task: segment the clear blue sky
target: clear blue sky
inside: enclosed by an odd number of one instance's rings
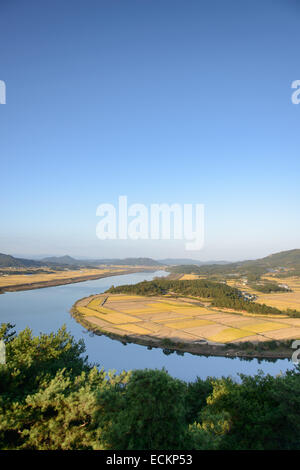
[[[29,0],[25,1],[0,0],[0,77],[7,85],[7,104],[0,107],[1,205],[0,252],[26,255],[51,254],[96,257],[142,256],[163,257],[192,257],[200,259],[237,259],[258,257],[277,251],[299,247],[300,106],[291,103],[291,82],[300,78],[300,6],[297,0],[74,0]],[[102,202],[117,203],[118,195],[128,195],[129,203],[205,203],[205,248],[199,252],[185,252],[184,243],[171,241],[131,241],[101,242],[96,237],[96,208]]]

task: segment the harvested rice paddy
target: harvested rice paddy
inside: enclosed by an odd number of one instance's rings
[[[276,282],[286,285],[293,291],[289,292],[279,292],[275,293],[265,294],[258,293],[257,302],[276,307],[282,310],[293,309],[300,311],[300,278],[294,277],[289,278],[281,279],[276,279]],[[273,277],[273,281],[275,280]]]
[[[286,339],[300,339],[300,321],[286,316],[273,316],[244,314],[239,312],[221,311],[197,304],[194,300],[156,297],[117,294],[102,294],[88,298],[83,299],[76,304],[76,309],[90,324],[101,327],[101,331],[116,332],[121,336],[167,339],[184,343],[196,342],[200,340],[221,344],[235,342],[255,342]]]
[[[192,280],[199,279],[200,277],[199,275],[195,274],[185,274],[179,279],[182,280]]]
[[[256,302],[261,304],[265,304],[269,306],[277,308],[283,311],[289,309],[296,310],[300,311],[300,278],[295,276],[285,278],[281,278],[274,276],[263,276],[262,280],[270,281],[287,286],[292,290],[290,291],[282,292],[262,293],[252,288],[247,284],[242,284],[240,280],[227,280],[227,285],[238,288],[256,296]]]

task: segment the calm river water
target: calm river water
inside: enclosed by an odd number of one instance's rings
[[[259,369],[274,375],[294,367],[292,362],[287,359],[273,362],[253,360],[247,361],[236,358],[208,357],[196,356],[186,353],[182,357],[175,353],[168,356],[163,353],[161,349],[148,350],[145,346],[131,344],[125,345],[115,340],[102,336],[92,336],[70,316],[70,309],[76,300],[89,295],[103,292],[112,285],[135,283],[145,280],[150,280],[154,277],[166,275],[165,271],[158,271],[154,273],[138,273],[126,275],[109,277],[101,279],[66,285],[19,292],[10,292],[0,295],[0,322],[11,322],[15,324],[17,332],[29,326],[35,335],[55,331],[65,323],[68,330],[76,339],[83,338],[85,343],[90,362],[96,362],[106,370],[113,369],[117,371],[141,368],[165,368],[171,375],[191,382],[198,376],[202,378],[209,376],[221,377],[223,375],[230,375],[236,377],[238,373],[255,374]]]

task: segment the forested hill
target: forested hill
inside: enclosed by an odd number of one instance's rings
[[[46,266],[53,267],[66,267],[70,268],[83,267],[95,267],[100,265],[119,266],[149,266],[158,267],[162,265],[161,263],[150,258],[136,258],[112,259],[79,260],[67,255],[58,257],[55,256],[51,257],[47,257],[40,260],[35,260],[19,258],[5,254],[0,254],[0,267],[4,268],[12,267],[19,268],[25,268]]]
[[[80,263],[79,261],[72,257],[67,255],[62,256],[56,257],[57,256],[43,258],[41,261],[44,263],[49,263],[57,265],[76,265]]]
[[[295,249],[293,250],[285,251],[273,254],[270,255],[260,260],[257,261],[259,261],[266,264],[271,267],[276,267],[280,266],[291,267],[300,266],[300,249]]]
[[[190,265],[176,266],[169,269],[173,272],[180,273],[192,273],[210,276],[227,275],[249,275],[257,278],[265,273],[277,270],[279,274],[284,275],[285,270],[293,270],[296,275],[300,275],[300,249],[295,249],[293,250],[285,251],[273,254],[263,258],[255,260],[249,260],[222,265],[206,265],[202,266]]]
[[[86,266],[109,265],[114,266],[159,266],[162,264],[157,261],[150,258],[135,258],[113,259],[76,259],[66,255],[65,256],[57,257],[53,256],[53,257],[42,258],[42,262],[47,263],[58,265]]]
[[[33,260],[20,258],[16,258],[10,255],[2,254],[0,252],[0,267],[40,267],[43,263]]]
[[[156,279],[151,281],[144,281],[136,284],[124,285],[110,288],[107,292],[113,294],[117,294],[122,293],[132,295],[159,296],[167,294],[172,294],[178,296],[185,296],[209,300],[212,307],[228,308],[240,311],[245,311],[249,313],[270,314],[276,315],[284,313],[276,308],[250,301],[245,299],[241,292],[237,289],[222,283],[213,282],[205,279],[191,280]],[[287,314],[289,312],[283,312]]]
[[[183,260],[173,260],[175,265],[178,261],[178,265],[170,267],[170,271],[178,273],[196,273],[205,275],[226,274],[235,273],[260,275],[273,269],[278,269],[283,272],[284,268],[293,269],[300,273],[300,248],[288,251],[281,252],[256,260],[250,260],[232,263],[227,263],[223,262],[212,264],[210,263],[202,265],[197,264],[181,264]],[[166,260],[156,260],[149,258],[100,259],[84,260],[76,259],[68,255],[57,257],[48,257],[41,260],[35,260],[20,258],[5,254],[0,254],[0,267],[38,267],[47,265],[52,266],[96,266],[101,264],[105,265],[132,266],[161,266],[165,264],[169,264],[171,260],[166,263]]]

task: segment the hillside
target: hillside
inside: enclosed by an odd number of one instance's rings
[[[28,259],[18,258],[13,257],[13,256],[0,253],[0,267],[38,267],[42,266],[43,263],[42,263],[38,261]]]
[[[40,260],[34,260],[14,257],[14,256],[4,254],[0,254],[0,267],[17,267],[15,268],[24,267],[38,267],[42,266],[59,267],[94,267],[100,265],[123,266],[161,266],[162,264],[158,261],[148,258],[135,258],[113,259],[106,259],[82,260],[76,259],[68,255],[58,257],[54,256],[50,257],[46,257]]]
[[[99,259],[91,260],[82,260],[76,259],[68,255],[57,257],[56,256],[44,258],[40,261],[22,258],[18,258],[10,255],[0,254],[0,267],[38,267],[47,265],[52,266],[95,266],[99,265],[124,266],[153,266],[174,265],[169,269],[173,272],[182,273],[193,273],[205,275],[242,274],[249,274],[260,275],[274,269],[284,272],[283,268],[292,269],[300,273],[300,249],[296,249],[272,254],[263,258],[255,260],[248,260],[239,262],[229,263],[224,261],[216,262],[203,262],[195,260],[165,258],[167,259],[156,260],[149,258]]]
[[[57,256],[43,258],[41,261],[44,263],[49,263],[57,265],[76,265],[80,264],[80,261],[73,258],[71,256],[65,255],[66,256],[56,257]]]
[[[41,261],[45,263],[49,263],[57,265],[87,266],[107,265],[128,266],[158,266],[162,264],[150,258],[136,258],[114,259],[95,259],[81,260],[73,258],[67,255],[59,257],[51,257],[43,258]]]
[[[293,250],[285,251],[273,254],[259,260],[260,262],[265,263],[271,267],[296,267],[300,266],[300,249],[295,249]]]
[[[199,266],[189,264],[170,268],[171,271],[177,273],[193,273],[208,276],[223,276],[225,275],[229,276],[244,275],[252,276],[254,278],[258,278],[262,275],[276,269],[281,276],[285,276],[285,270],[292,270],[295,275],[300,275],[300,249],[295,249],[293,250],[285,251],[273,254],[263,258],[255,260],[249,260],[221,265],[216,264]]]

